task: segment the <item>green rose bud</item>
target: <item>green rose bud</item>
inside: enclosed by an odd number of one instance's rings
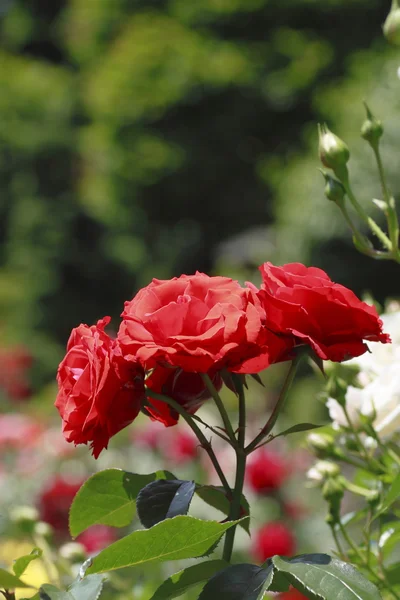
[[[321,170],[324,177],[326,183],[324,191],[326,196],[328,200],[332,201],[339,205],[343,204],[346,193],[342,184],[335,178],[330,175],[326,172]]]
[[[329,513],[328,517],[329,521],[327,521],[331,526],[338,522],[340,518],[340,511],[341,503],[344,493],[342,482],[340,477],[333,478],[329,477],[325,482],[322,488],[322,494],[324,498],[329,504]]]
[[[59,552],[60,556],[65,559],[74,564],[82,562],[86,560],[87,556],[84,546],[82,544],[75,542],[69,542],[60,547]]]
[[[392,4],[391,9],[387,17],[383,26],[383,31],[386,38],[389,42],[395,45],[400,45],[400,9],[399,5],[398,0],[392,0]]]
[[[29,506],[17,506],[10,511],[10,520],[22,531],[26,533],[31,533],[34,531],[39,515],[38,511],[34,508]]]
[[[361,130],[361,136],[370,144],[372,148],[377,148],[379,141],[383,134],[383,127],[382,122],[374,117],[366,103],[364,103],[366,109],[367,115],[367,119],[363,124]]]
[[[339,179],[343,179],[347,174],[347,169],[346,165],[350,157],[350,152],[348,146],[338,137],[330,131],[326,125],[319,125],[319,156],[322,163],[325,167],[332,169]]]

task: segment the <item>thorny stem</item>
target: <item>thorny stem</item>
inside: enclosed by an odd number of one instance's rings
[[[192,417],[179,403],[165,395],[159,394],[153,391],[147,390],[151,397],[155,399],[160,400],[166,403],[179,413],[181,415],[197,437],[201,445],[207,453],[220,479],[228,498],[231,496],[231,489],[227,480],[223,472],[216,456],[213,450],[210,442],[192,418]],[[148,400],[151,405],[151,401],[148,398]]]
[[[392,256],[398,263],[400,260],[400,255],[398,247],[399,233],[399,224],[395,201],[389,190],[387,183],[383,165],[378,144],[377,146],[373,146],[373,150],[377,164],[380,178],[384,201],[386,202],[388,209],[387,207],[386,215],[390,239],[392,244]]]
[[[348,175],[347,173],[346,175],[342,180],[343,185],[351,203],[361,219],[368,225],[371,230],[378,238],[381,242],[383,246],[387,248],[391,253],[392,249],[392,242],[386,235],[379,226],[366,212],[359,203],[354,194],[350,185]]]
[[[220,414],[227,434],[230,440],[233,447],[237,446],[236,445],[236,438],[227,412],[221,398],[218,393],[218,392],[213,384],[211,379],[208,374],[202,373],[201,376],[218,409]]]
[[[239,402],[238,442],[238,446],[235,448],[236,456],[236,472],[235,485],[228,520],[237,520],[241,514],[241,503],[245,474],[247,456],[245,450],[245,438],[246,416],[245,394],[242,382],[238,382],[236,386],[238,392]],[[223,553],[223,559],[230,563],[233,550],[236,526],[233,526],[226,532]]]
[[[265,437],[269,435],[275,425],[285,401],[296,374],[298,366],[303,357],[303,353],[300,352],[292,362],[289,369],[278,399],[276,404],[267,422],[259,433],[249,445],[245,448],[246,454],[249,454],[256,449],[259,444],[263,441]]]

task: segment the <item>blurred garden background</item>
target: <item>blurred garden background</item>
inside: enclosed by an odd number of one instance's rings
[[[352,288],[359,295],[369,291],[380,303],[400,295],[396,264],[374,262],[354,250],[351,236],[336,206],[325,199],[317,152],[317,122],[324,122],[351,146],[350,172],[355,191],[375,218],[380,219],[370,200],[381,196],[371,150],[358,134],[364,118],[363,99],[385,124],[382,152],[393,194],[399,195],[400,85],[398,74],[400,54],[383,39],[381,26],[390,8],[390,0],[15,0],[0,0],[0,412],[54,420],[55,428],[46,442],[53,460],[61,433],[53,405],[56,393],[55,374],[71,329],[82,322],[90,324],[110,313],[116,329],[122,303],[153,278],[166,278],[198,270],[260,283],[256,265],[268,260],[279,264],[298,261],[324,268],[334,280]],[[312,401],[322,382],[314,376],[300,380],[289,404],[302,420],[327,418],[323,405]],[[121,453],[119,466],[134,468],[134,456]],[[256,406],[268,403],[267,392],[254,392]],[[76,457],[67,469],[85,475]],[[0,442],[10,431],[10,424],[0,427]]]

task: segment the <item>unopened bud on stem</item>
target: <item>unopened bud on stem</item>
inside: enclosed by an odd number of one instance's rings
[[[323,170],[320,170],[324,178],[326,183],[325,188],[325,195],[327,199],[334,202],[339,205],[339,206],[343,204],[346,192],[342,184],[336,179]]]
[[[363,124],[361,130],[361,136],[370,144],[373,149],[378,149],[379,141],[383,134],[383,126],[381,121],[376,119],[365,102],[364,103],[367,114],[367,119]]]
[[[319,154],[322,164],[326,167],[332,169],[339,179],[344,179],[347,175],[347,169],[346,165],[350,157],[350,152],[348,146],[338,137],[330,131],[326,125],[319,125]]]
[[[389,42],[395,45],[400,45],[400,8],[398,0],[392,0],[392,4],[391,9],[384,23],[383,27],[383,31],[386,38]]]

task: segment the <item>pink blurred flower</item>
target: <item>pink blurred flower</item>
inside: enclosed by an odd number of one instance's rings
[[[84,546],[88,554],[97,553],[117,540],[117,535],[115,529],[104,525],[95,525],[83,532],[77,539],[78,542]]]
[[[11,447],[16,449],[30,447],[34,446],[39,440],[42,433],[42,426],[34,420],[27,416],[15,413],[9,413],[0,415],[0,447]]]

